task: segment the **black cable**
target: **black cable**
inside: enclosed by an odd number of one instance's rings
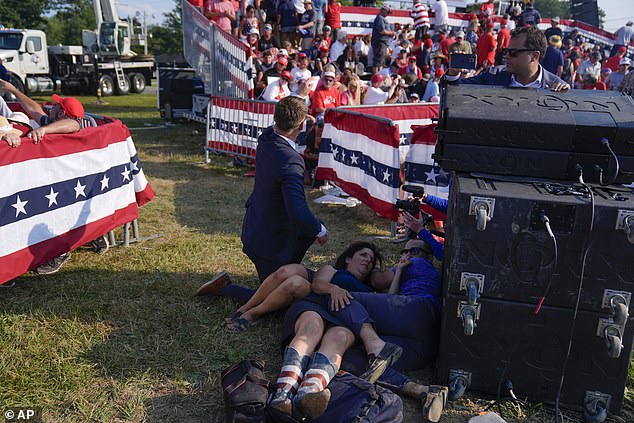
[[[620,165],[618,157],[616,155],[611,147],[609,142],[607,138],[602,138],[600,141],[601,144],[607,147],[611,155],[614,160],[616,168],[614,174],[614,175],[611,181],[605,184],[601,181],[601,185],[609,185],[613,184],[616,180],[619,174],[620,170]],[[602,171],[600,174],[600,179],[602,179]]]
[[[591,189],[583,180],[583,169],[578,163],[576,167],[579,172],[579,181],[590,194],[591,204],[591,219],[589,231],[582,262],[581,274],[579,284],[575,307],[573,314],[573,318],[569,334],[567,351],[562,368],[562,372],[559,385],[557,392],[555,404],[555,422],[559,423],[560,405],[560,398],[565,376],[568,360],[570,355],[576,321],[580,303],[581,293],[583,287],[583,283],[588,253],[590,249],[590,242],[594,224],[595,207],[594,202],[594,195]]]
[[[544,292],[537,304],[533,315],[533,319],[537,316],[545,299],[549,292],[551,287],[554,275],[558,265],[558,248],[556,238],[551,228],[548,216],[542,211],[541,211],[539,216],[553,242],[554,248],[554,254],[553,269],[550,274],[546,288]],[[522,335],[530,323],[529,319],[521,331],[518,332],[518,337],[509,355],[509,358],[504,368],[501,373],[496,394],[496,401],[498,409],[498,414],[503,418],[501,406],[501,389],[504,378],[507,371],[510,366],[513,357],[522,339]],[[507,380],[506,386],[512,395],[514,395],[512,391],[513,388],[511,380]]]

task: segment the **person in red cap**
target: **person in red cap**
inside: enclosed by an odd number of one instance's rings
[[[327,64],[331,63],[329,55],[329,48],[322,44],[319,48],[319,55],[315,61],[315,66],[316,74],[319,74],[323,73],[325,68]]]
[[[283,71],[287,70],[288,62],[288,58],[285,56],[279,56],[273,68],[269,69],[268,71],[264,72],[263,78],[268,86],[269,78],[273,78],[280,77]]]
[[[369,86],[363,100],[363,105],[383,104],[393,99],[396,90],[400,85],[402,80],[400,76],[397,76],[393,81],[390,88],[387,92],[381,89],[380,87],[387,77],[384,75],[376,72],[371,79],[371,86]]]
[[[52,100],[56,103],[47,115],[46,112],[41,105],[21,92],[14,86],[8,82],[0,80],[0,89],[14,95],[24,110],[30,118],[41,125],[26,135],[36,144],[40,142],[46,134],[62,134],[78,132],[81,128],[80,121],[84,114],[84,107],[78,100],[72,97],[62,97],[53,93]]]

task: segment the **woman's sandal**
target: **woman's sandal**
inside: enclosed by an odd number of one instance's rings
[[[242,311],[236,310],[226,317],[225,318],[225,322],[226,324],[230,324],[234,319],[241,317],[241,316],[243,313]]]
[[[448,393],[448,388],[441,385],[430,385],[428,393],[423,393],[420,398],[420,402],[422,407],[422,416],[427,420],[433,422],[438,422],[446,405]]]
[[[226,326],[227,331],[231,333],[240,333],[248,330],[253,327],[258,325],[262,321],[259,319],[254,321],[250,321],[242,317],[238,317],[230,321]]]

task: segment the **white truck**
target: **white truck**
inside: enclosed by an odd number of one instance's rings
[[[133,42],[147,46],[144,27],[139,32],[133,22],[119,19],[113,0],[93,0],[98,29],[94,31],[86,30],[82,31],[82,46],[48,46],[45,33],[39,30],[25,29],[0,29],[0,58],[8,73],[9,81],[24,93],[32,94],[60,90],[66,93],[76,93],[95,94],[99,89],[102,96],[121,95],[143,92],[146,85],[150,85],[155,65],[153,57],[134,53],[130,47]]]

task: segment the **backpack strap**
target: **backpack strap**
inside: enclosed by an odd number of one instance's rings
[[[369,396],[369,399],[366,403],[361,411],[356,417],[353,423],[359,423],[363,421],[367,416],[371,408],[377,403],[380,398],[380,394],[376,391],[376,386],[366,381],[361,382],[362,380],[355,377],[351,382],[359,389],[367,392]]]
[[[242,370],[243,375],[240,379],[223,389],[226,395],[229,395],[245,383],[247,380],[268,390],[270,383],[267,378],[263,378],[254,373],[254,368],[262,372],[264,368],[264,363],[259,360],[244,360],[239,363],[237,363],[225,370],[221,376],[223,378],[237,370]]]

